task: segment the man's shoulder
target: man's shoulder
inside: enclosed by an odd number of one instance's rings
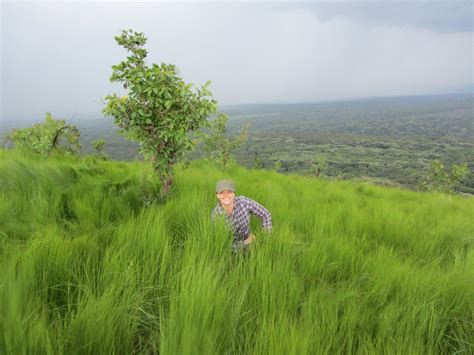
[[[245,203],[249,201],[253,201],[251,199],[243,195],[240,195],[235,197],[235,201],[241,202]]]
[[[248,207],[256,203],[255,202],[253,199],[252,199],[243,195],[238,195],[240,196],[235,197],[235,202],[236,200],[237,205],[245,206]]]

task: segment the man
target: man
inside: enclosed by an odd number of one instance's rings
[[[234,251],[247,248],[245,247],[254,241],[255,237],[250,230],[250,214],[254,214],[260,218],[262,222],[262,228],[270,233],[272,229],[272,221],[270,212],[256,201],[244,196],[235,196],[235,185],[233,181],[229,180],[222,180],[216,183],[216,196],[219,202],[212,212],[212,218],[214,221],[216,217],[223,215],[230,227],[234,237],[232,247]]]

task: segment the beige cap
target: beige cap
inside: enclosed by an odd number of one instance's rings
[[[216,193],[219,193],[225,190],[229,190],[233,192],[235,192],[235,183],[231,180],[220,180],[222,181],[218,181],[216,185]]]

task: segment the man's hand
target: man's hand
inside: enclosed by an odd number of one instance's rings
[[[247,245],[255,241],[255,236],[252,234],[251,234],[244,240],[244,244]]]

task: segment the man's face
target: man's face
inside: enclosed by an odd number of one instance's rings
[[[225,190],[221,192],[216,194],[222,206],[230,206],[234,203],[235,193],[229,190]]]

